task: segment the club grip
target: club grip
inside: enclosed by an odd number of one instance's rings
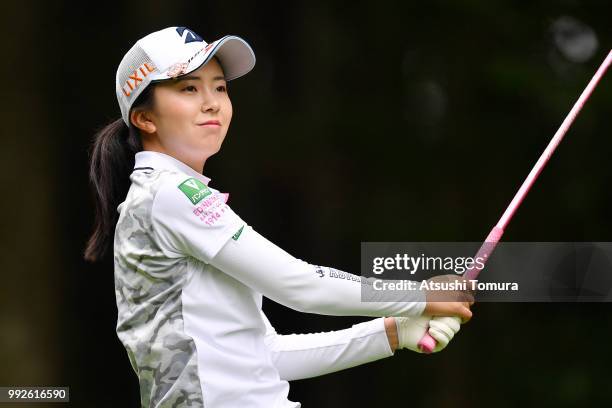
[[[430,336],[428,332],[426,332],[419,342],[418,345],[419,348],[423,353],[428,354],[432,353],[436,346],[437,345],[437,341],[431,336]]]
[[[483,259],[486,261],[490,256],[504,233],[504,229],[496,225],[490,232],[485,241],[480,248],[475,257]],[[427,331],[418,343],[417,345],[421,352],[428,354],[432,353],[438,343]],[[463,274],[466,279],[476,279],[478,275],[484,267],[484,263],[481,268],[478,268],[474,265]]]

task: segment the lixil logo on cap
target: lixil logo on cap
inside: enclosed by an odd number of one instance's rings
[[[147,77],[150,73],[155,71],[155,68],[153,64],[148,62],[145,62],[129,76],[122,88],[123,93],[126,97],[130,96],[133,90],[137,88],[139,84],[143,82],[145,77]]]

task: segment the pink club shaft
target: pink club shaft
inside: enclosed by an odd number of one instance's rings
[[[516,194],[496,225],[491,231],[475,256],[484,260],[481,268],[473,268],[467,271],[463,276],[467,279],[476,279],[481,270],[484,268],[484,264],[489,258],[503,234],[507,226],[525,197],[533,185],[580,111],[605,73],[612,61],[612,50],[611,50],[568,114]],[[434,349],[437,343],[435,339],[426,333],[420,341],[418,345],[422,352],[427,353],[431,353]]]

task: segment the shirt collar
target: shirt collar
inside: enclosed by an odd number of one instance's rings
[[[174,170],[181,172],[196,178],[203,182],[207,186],[211,179],[199,173],[184,163],[169,155],[163,153],[152,151],[141,151],[135,154],[135,168],[149,167],[155,170],[161,169]]]

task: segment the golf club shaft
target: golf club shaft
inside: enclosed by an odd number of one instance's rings
[[[468,270],[463,276],[467,279],[476,279],[502,236],[506,227],[527,194],[575,119],[612,62],[612,49],[607,56],[570,111],[538,160],[517,192],[495,227],[491,230],[485,241],[480,248],[475,258],[480,258],[482,261],[480,269],[475,267]],[[436,345],[436,341],[427,332],[420,341],[419,346],[424,353],[431,353]]]

